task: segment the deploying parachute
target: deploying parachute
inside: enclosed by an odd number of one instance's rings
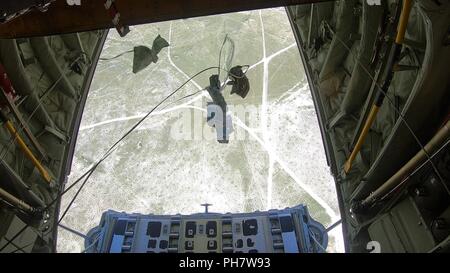
[[[145,46],[138,46],[134,47],[133,69],[133,73],[137,73],[144,69],[149,65],[158,61],[158,55],[160,51],[164,48],[169,46],[169,43],[159,35],[154,39],[153,45],[151,49]]]
[[[152,63],[157,63],[158,59],[158,55],[162,49],[169,46],[169,43],[165,39],[158,35],[153,42],[152,48],[145,46],[139,45],[141,46],[135,46],[134,49],[127,51],[110,58],[100,58],[100,60],[105,61],[109,61],[120,57],[128,53],[134,52],[133,59],[133,73],[137,73],[143,70]]]
[[[222,92],[226,87],[228,85],[232,85],[232,89],[231,94],[237,94],[243,98],[245,98],[248,93],[250,88],[249,81],[245,74],[247,71],[242,70],[243,66],[239,66],[231,67],[233,61],[235,46],[233,40],[227,36],[225,38],[220,51],[219,57],[218,74],[214,74],[209,78],[210,84],[209,86],[205,88],[213,101],[207,103],[207,123],[216,129],[218,143],[229,143],[229,136],[233,131],[231,116],[227,114],[227,104],[223,95]],[[228,72],[221,82],[220,73],[222,70]],[[248,65],[244,67],[248,69]]]

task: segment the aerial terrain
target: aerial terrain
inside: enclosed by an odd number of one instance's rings
[[[230,94],[231,86],[223,91],[233,122],[233,131],[229,144],[217,143],[215,132],[206,122],[206,104],[211,100],[207,92],[201,90],[208,86],[210,76],[218,70],[210,70],[195,78],[148,117],[94,173],[75,201],[61,224],[85,234],[99,223],[102,213],[110,209],[132,213],[175,214],[189,214],[203,212],[202,203],[211,203],[210,212],[249,212],[283,208],[304,204],[308,206],[311,215],[327,228],[340,218],[334,182],[327,165],[318,122],[300,55],[285,10],[278,8],[187,19],[131,27],[131,32],[123,38],[111,29],[100,57],[110,58],[141,45],[151,47],[156,36],[160,35],[171,44],[159,53],[157,63],[136,74],[132,73],[133,53],[110,60],[99,60],[84,111],[68,184],[72,183],[88,169],[130,128],[151,109],[174,90],[202,69],[218,65],[220,49],[226,36],[234,42],[234,52],[231,65],[249,65],[247,76],[250,82],[250,91],[246,99]],[[58,252],[81,252],[84,248],[84,239],[61,228],[58,232]],[[330,232],[328,252],[343,252],[341,226]],[[78,186],[63,197],[61,210],[68,206]],[[222,55],[231,56],[226,47]],[[222,79],[227,72],[221,71]]]

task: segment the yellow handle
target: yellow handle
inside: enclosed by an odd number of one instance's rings
[[[397,34],[395,42],[400,45],[403,44],[406,30],[407,27],[412,6],[412,0],[403,0],[403,5],[397,32]]]
[[[353,162],[361,148],[368,133],[370,129],[372,124],[374,121],[379,110],[379,106],[374,104],[364,126],[364,127],[352,152],[350,156],[345,163],[344,168],[345,173],[348,173],[350,171]],[[399,45],[403,44],[406,30],[408,24],[409,18],[410,13],[412,8],[412,0],[403,0],[403,4],[396,37],[395,44]],[[395,63],[391,69],[395,69]]]
[[[354,148],[350,156],[346,162],[344,166],[344,170],[346,174],[350,171],[353,162],[361,148],[368,133],[376,117],[379,110],[378,106],[374,104],[368,117],[362,131]]]
[[[31,160],[33,164],[38,170],[42,176],[47,182],[51,182],[51,177],[49,173],[48,172],[36,158],[31,151],[27,146],[18,133],[14,127],[11,121],[8,120],[5,124],[5,125],[8,130],[14,137],[17,141],[20,147],[26,156]]]

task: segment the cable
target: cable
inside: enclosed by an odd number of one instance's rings
[[[38,99],[37,105],[26,120],[26,124],[30,123],[31,119],[40,107],[42,107],[42,101],[54,90],[57,85],[62,79],[66,73],[63,73],[55,82],[48,87]],[[0,163],[3,165],[8,152],[12,146],[15,142],[16,138],[12,135],[6,145],[5,144],[0,152]],[[71,67],[81,59],[83,55],[87,56],[89,65],[93,63],[92,62],[85,52],[81,52],[79,56],[75,60],[70,63],[68,67]],[[43,78],[45,73],[42,72],[35,86],[32,91],[34,94],[38,85]],[[17,131],[20,135],[25,128],[25,124],[21,124]],[[12,207],[17,209],[25,213],[29,213],[20,208],[17,207],[10,204]]]
[[[99,165],[111,154],[113,153],[118,146],[117,145],[132,132],[157,108],[168,99],[182,88],[188,83],[196,77],[201,74],[209,70],[217,68],[218,67],[210,67],[205,69],[204,69],[199,72],[190,78],[174,91],[159,103],[152,109],[140,120],[122,137],[107,151],[103,157],[76,181],[68,188],[62,193],[60,197],[68,191],[86,176],[82,184],[66,208],[62,215],[58,221],[59,225],[63,219],[66,215],[68,211],[71,207],[81,191],[84,187],[91,176]],[[203,89],[191,94],[190,94],[179,99],[176,102],[186,98],[194,95],[204,90]],[[226,70],[219,67],[219,68],[231,74],[230,72]],[[249,67],[249,65],[245,65],[242,67]],[[51,202],[51,203],[47,208],[54,203],[55,202]],[[246,71],[242,77],[246,76],[245,75]],[[167,107],[167,104],[163,109]]]
[[[227,70],[231,68],[227,67],[226,68],[226,69],[221,68],[221,64],[222,54],[224,47],[227,41],[229,41],[231,45],[231,53],[225,61],[226,63],[226,65],[230,66],[232,62],[234,57],[235,45],[233,40],[228,37],[228,34],[226,34],[222,45],[219,54],[218,73],[218,77],[220,81],[220,74],[221,70],[227,71]]]
[[[180,86],[176,89],[160,102],[153,108],[140,120],[128,131],[117,141],[111,146],[99,161],[88,170],[80,177],[73,183],[67,188],[63,191],[54,199],[42,210],[44,211],[48,209],[54,204],[61,199],[61,197],[76,185],[84,178],[85,179],[75,195],[69,204],[66,208],[63,214],[57,222],[58,226],[68,212],[68,211],[90,177],[94,172],[99,165],[118,147],[117,145],[132,132],[158,107],[192,80],[199,75],[207,71],[212,69],[216,69],[218,67],[210,67],[202,70],[190,78]],[[23,232],[31,225],[27,224],[20,231],[15,234],[11,240],[0,249],[0,252],[10,244]],[[53,230],[51,228],[46,234],[47,234]]]
[[[32,245],[34,243],[30,243],[26,245],[19,248],[16,246],[15,245],[16,249],[17,250],[15,250],[10,253],[15,253],[19,251],[23,252],[21,253],[27,253],[23,250],[26,248]]]
[[[57,85],[63,78],[66,74],[62,73],[58,79],[48,88],[46,89],[42,95],[38,100],[38,104],[37,105],[31,113],[26,122],[27,124],[30,123],[31,119],[40,107],[42,107],[42,101],[54,90]],[[14,136],[11,136],[8,144],[5,145],[0,152],[0,157],[1,157],[0,161],[3,165],[3,162],[9,150],[14,143],[16,139]],[[83,55],[87,56],[86,52],[81,52],[79,56],[73,61],[69,64],[69,68],[71,67],[81,59]],[[42,72],[40,77],[33,90],[32,93],[34,93],[39,83],[42,79],[44,74],[44,72]],[[24,128],[24,124],[21,124],[20,128],[17,130],[20,135],[23,132]],[[88,58],[89,65],[93,64],[92,63],[89,57]],[[71,71],[66,71],[69,72]]]
[[[75,200],[91,176],[99,165],[116,149],[121,142],[139,126],[142,122],[148,118],[152,112],[167,100],[181,89],[188,83],[196,77],[201,74],[207,71],[212,69],[216,69],[218,67],[211,67],[204,69],[199,72],[190,78],[161,101],[154,107],[132,127],[117,141],[110,147],[104,155],[92,168],[76,181],[67,189],[59,195],[58,199],[77,183],[78,183],[86,176],[82,184],[74,196],[58,221],[59,224],[63,219],[72,205]],[[51,202],[52,205],[55,202]]]
[[[0,150],[0,155],[5,151],[3,155],[2,155],[0,159],[0,162],[3,166],[3,162],[10,148],[15,141],[15,137],[11,137],[9,143],[3,147],[1,151]],[[2,251],[10,244],[22,233],[29,227],[29,224],[26,224],[22,229],[13,236],[11,240],[1,248],[0,247],[0,252]],[[62,79],[63,75],[61,75],[59,79],[58,79],[45,91],[43,96],[41,98],[42,98],[50,93],[61,79]],[[38,104],[35,108],[32,113],[27,120],[28,124],[36,111],[41,105],[41,99],[38,102]],[[22,125],[17,129],[18,133],[22,133],[24,129],[24,125]],[[72,62],[69,66],[70,67],[75,63],[81,58],[81,56],[76,59],[76,60]],[[43,77],[43,73],[42,73],[35,87],[36,88],[38,84]],[[34,92],[35,88],[33,91]]]
[[[203,89],[199,90],[195,92],[180,98],[175,101],[169,103],[165,106],[162,108],[160,109],[162,110],[166,109],[169,106],[180,101],[193,96],[206,90],[207,89]]]
[[[220,76],[221,68],[220,70],[221,65],[222,51],[227,39],[228,35],[227,33],[222,44],[219,54],[218,70],[218,76],[220,80]]]
[[[83,235],[82,233],[71,228],[66,226],[59,223],[58,226],[71,233],[84,239],[87,239],[87,237],[84,233]]]
[[[99,58],[100,61],[107,61],[115,59],[120,57],[126,54],[130,53],[134,51],[134,49],[128,51],[126,51],[119,54],[113,57],[109,58]]]
[[[9,241],[14,248],[17,248],[13,251],[9,253],[16,253],[18,251],[22,251],[20,252],[25,253],[25,251],[23,249],[31,245],[32,244],[28,244],[24,246],[20,247],[11,241],[9,240],[5,237],[4,238],[8,243]]]
[[[325,248],[324,248],[320,242],[318,242],[318,240],[316,238],[314,233],[309,229],[308,229],[310,233],[311,236],[318,247],[322,249],[326,254],[327,252]]]
[[[212,69],[221,69],[238,78],[244,77],[248,70],[246,70],[243,76],[239,77],[231,73],[225,69],[218,67],[210,67],[202,70],[191,77],[185,82],[160,102],[153,108],[140,120],[128,131],[117,141],[111,146],[99,161],[95,164],[73,183],[67,188],[63,191],[44,208],[42,210],[44,211],[50,208],[54,204],[61,199],[63,195],[73,188],[76,185],[84,178],[85,178],[82,184],[60,218],[57,223],[59,224],[63,219],[81,191],[86,184],[90,177],[94,172],[99,165],[107,158],[118,148],[118,144],[124,139],[140,125],[144,120],[148,118],[152,112],[167,100],[181,89],[188,83],[201,74]],[[11,240],[11,242],[21,234],[29,225],[28,223],[24,228],[17,233]],[[191,94],[179,99],[180,100],[193,95],[204,90],[200,90],[195,93]],[[2,250],[10,244],[10,242],[3,247],[0,251]],[[53,230],[51,228],[46,234],[47,234]],[[249,65],[245,65],[242,67],[250,67]]]
[[[218,67],[210,67],[202,70],[190,78],[179,87],[160,102],[153,108],[142,118],[110,148],[101,159],[86,172],[78,179],[68,188],[60,194],[59,198],[72,188],[78,183],[85,177],[86,177],[67,207],[58,221],[58,225],[66,215],[68,211],[91,176],[99,165],[111,154],[118,148],[118,144],[132,132],[155,110],[168,99],[196,77],[205,72],[209,70],[217,68]],[[177,100],[178,101],[194,95],[204,90],[203,89],[183,97]],[[46,208],[47,209],[58,199],[54,199]],[[226,70],[219,67],[219,68],[231,74],[230,72]],[[249,67],[249,65],[245,65],[242,67]],[[247,70],[242,77],[244,77]],[[166,105],[164,108],[168,106]]]
[[[95,245],[101,238],[101,232],[99,232],[99,233],[94,241],[81,252],[82,253],[86,253],[86,251],[87,251]]]
[[[2,252],[9,244],[14,243],[12,242],[30,226],[28,224],[26,225],[9,240],[6,240],[9,242],[4,245],[4,246],[0,248],[0,252]]]
[[[326,232],[328,233],[336,227],[342,223],[342,219],[340,219],[337,221],[327,228],[326,227]]]

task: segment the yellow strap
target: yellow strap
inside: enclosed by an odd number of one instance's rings
[[[374,104],[368,117],[362,131],[354,148],[350,156],[346,162],[344,166],[344,170],[346,174],[350,171],[353,162],[361,148],[368,133],[376,117],[379,110],[378,106]]]
[[[403,0],[403,5],[399,23],[395,42],[400,45],[403,44],[406,30],[407,27],[412,6],[412,0]]]
[[[13,125],[11,121],[8,120],[5,124],[5,125],[8,130],[14,137],[22,150],[27,157],[31,160],[33,164],[38,170],[42,176],[47,182],[51,182],[51,177],[48,172],[36,158],[17,132]]]

